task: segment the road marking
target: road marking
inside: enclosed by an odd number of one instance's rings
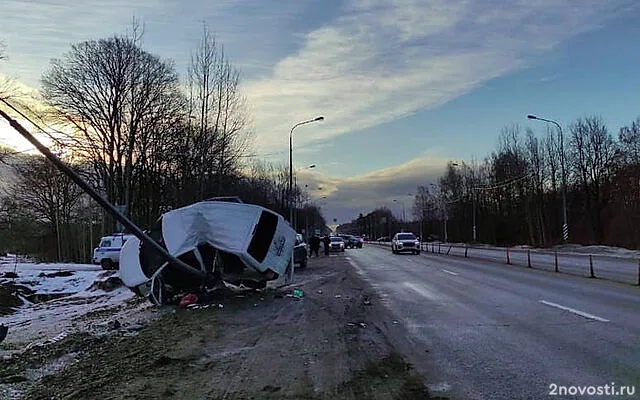
[[[585,312],[568,307],[564,306],[554,303],[543,300],[538,301],[546,305],[568,311],[586,318],[591,319],[602,322],[609,322],[609,320],[590,314]]]
[[[459,275],[458,273],[446,270],[447,269],[442,269],[443,272],[456,276]]]

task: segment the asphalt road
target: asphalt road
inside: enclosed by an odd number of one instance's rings
[[[635,257],[616,256],[604,254],[591,254],[591,262],[588,254],[582,254],[567,252],[560,250],[557,254],[558,272],[584,276],[591,276],[591,263],[595,277],[627,283],[637,283],[640,278],[640,268],[639,259]],[[526,266],[530,264],[533,268],[554,271],[556,262],[554,252],[546,249],[533,249],[528,252],[522,249],[509,249],[509,260],[512,265]],[[485,247],[471,247],[466,249],[468,258],[497,262],[502,264],[507,262],[506,248]],[[447,244],[425,243],[422,251],[446,254],[450,256],[456,256],[465,257],[465,248],[459,244],[452,246]],[[391,246],[385,243],[376,246]]]
[[[388,247],[366,246],[362,249],[348,250],[346,256],[360,274],[376,288],[386,305],[415,342],[424,348],[425,356],[415,355],[413,361],[419,369],[433,371],[426,376],[431,387],[455,398],[467,399],[624,398],[640,398],[640,288],[632,285],[561,274],[495,262],[424,253],[420,255],[393,255]],[[549,396],[554,384],[574,391],[579,386],[612,386],[618,391],[623,385],[635,385],[635,396]]]

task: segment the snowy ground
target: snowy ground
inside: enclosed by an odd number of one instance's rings
[[[106,333],[115,328],[135,327],[149,321],[158,311],[145,300],[135,297],[129,289],[121,285],[116,271],[104,271],[98,266],[86,264],[51,264],[22,262],[16,263],[13,257],[5,257],[0,260],[0,288],[19,288],[17,297],[24,303],[4,316],[0,313],[0,323],[9,327],[8,335],[0,346],[0,357],[25,350],[30,347],[57,341],[70,334],[80,332],[90,332],[94,334]]]

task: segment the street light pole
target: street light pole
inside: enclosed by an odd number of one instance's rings
[[[563,224],[562,233],[563,241],[568,244],[569,234],[569,230],[567,212],[567,192],[566,173],[565,168],[564,145],[563,133],[561,125],[557,122],[553,120],[538,117],[534,115],[528,115],[527,118],[529,119],[538,120],[554,124],[559,129],[560,137],[560,147],[562,182],[563,187],[562,192],[563,214]]]
[[[472,212],[473,218],[473,228],[472,226],[473,242],[477,242],[477,238],[476,219],[476,188],[472,188],[472,200],[473,208]]]
[[[288,196],[289,210],[289,221],[290,225],[294,230],[297,234],[297,230],[293,222],[293,174],[292,151],[292,141],[293,133],[296,127],[306,124],[318,121],[324,120],[324,117],[320,116],[310,120],[300,122],[296,124],[292,127],[290,131],[289,152],[289,184]],[[292,248],[289,270],[285,277],[285,282],[290,284],[293,280],[294,270],[294,248]]]
[[[289,152],[289,185],[288,192],[289,214],[289,221],[291,225],[294,230],[297,229],[293,225],[293,179],[292,146],[292,139],[294,130],[299,126],[315,122],[324,121],[324,116],[320,116],[313,119],[300,122],[296,124],[292,127],[290,131]]]

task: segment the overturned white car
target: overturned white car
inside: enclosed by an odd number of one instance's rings
[[[147,296],[157,304],[168,304],[176,294],[209,289],[226,282],[256,288],[265,287],[267,282],[283,275],[289,268],[295,242],[295,232],[281,216],[265,208],[255,205],[232,202],[207,200],[167,212],[161,216],[147,234],[173,256],[204,273],[205,279],[182,269],[171,267],[164,256],[155,249],[135,237],[128,240],[121,250],[119,271],[123,283],[139,295]]]

